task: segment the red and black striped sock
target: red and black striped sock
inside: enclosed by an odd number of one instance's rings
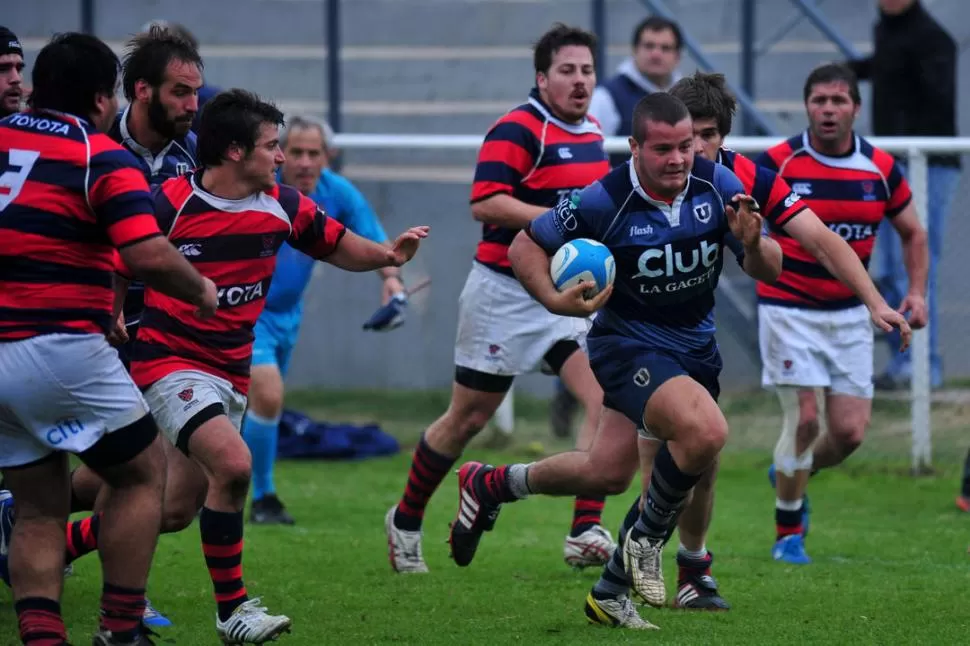
[[[66,531],[66,550],[65,563],[69,564],[80,557],[97,550],[101,514],[96,514],[77,521],[68,521]]]
[[[576,537],[594,526],[600,525],[602,521],[601,517],[605,504],[605,497],[576,497],[574,504],[574,513],[570,535],[572,537]]]
[[[776,505],[776,541],[790,535],[801,534],[803,530],[802,523],[802,501],[800,500],[795,503],[789,503],[790,506],[798,505],[796,509],[783,509]]]
[[[400,529],[408,531],[417,531],[421,529],[426,506],[435,491],[454,465],[457,457],[449,457],[437,452],[429,446],[423,434],[414,452],[405,491],[397,507],[393,524]]]
[[[14,605],[18,619],[20,636],[23,644],[30,646],[63,646],[67,640],[66,629],[61,615],[60,604],[56,601],[51,599],[36,597],[17,600]]]
[[[102,630],[110,631],[114,639],[120,642],[133,642],[139,635],[146,605],[145,590],[121,587],[104,582],[101,603],[101,616],[100,625]]]
[[[237,607],[248,600],[242,572],[243,532],[243,512],[218,512],[203,506],[200,515],[200,529],[205,559],[214,587],[214,594],[218,607],[220,621],[226,621]]]

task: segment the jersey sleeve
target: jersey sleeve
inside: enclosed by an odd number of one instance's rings
[[[600,241],[608,225],[606,218],[612,203],[601,183],[595,182],[582,190],[562,199],[557,205],[532,221],[526,231],[527,235],[548,253],[552,255],[566,242],[577,239],[584,238]]]
[[[99,222],[105,229],[110,240],[116,248],[121,248],[162,234],[155,220],[152,201],[147,182],[130,153],[119,148],[100,151],[91,157],[87,187],[89,203]]]
[[[750,159],[737,154],[734,165],[734,172],[745,188],[745,192],[753,197],[758,203],[766,223],[778,227],[783,226],[796,215],[808,207],[800,198],[776,172],[761,166],[757,166]]]
[[[912,191],[908,182],[902,172],[899,162],[893,160],[891,168],[887,178],[887,183],[889,191],[889,198],[886,206],[885,215],[890,218],[894,217],[904,210],[908,206],[912,200]]]
[[[765,168],[777,173],[779,170],[778,164],[768,150],[758,155],[754,160],[754,164],[758,167]]]
[[[539,141],[535,135],[525,124],[514,120],[511,113],[498,122],[487,134],[478,155],[470,201],[474,203],[498,194],[512,194],[521,181],[534,167],[540,151]]]
[[[324,259],[336,249],[340,241],[347,231],[344,225],[329,216],[312,200],[300,194],[295,214],[291,214],[292,228],[288,241],[296,249],[316,259]]]
[[[347,214],[343,222],[346,227],[356,234],[378,243],[388,242],[388,238],[377,216],[364,196],[348,179],[338,176],[334,176],[335,186],[340,203]]]

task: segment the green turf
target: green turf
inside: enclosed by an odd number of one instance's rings
[[[427,512],[425,549],[430,575],[394,576],[388,565],[382,517],[399,495],[406,476],[408,454],[357,463],[285,462],[278,469],[278,489],[299,523],[295,528],[248,527],[244,561],[249,594],[262,596],[272,611],[291,615],[295,628],[280,644],[492,644],[521,643],[796,644],[944,644],[965,643],[970,628],[964,593],[970,583],[967,548],[970,517],[960,516],[953,506],[960,457],[969,436],[959,407],[935,409],[938,475],[915,480],[906,475],[908,448],[906,405],[878,405],[870,443],[845,468],[822,474],[812,482],[814,519],[808,545],[815,564],[803,568],[771,562],[774,498],[765,476],[778,419],[772,399],[755,394],[727,397],[724,403],[734,433],[719,478],[715,520],[709,543],[716,554],[715,574],[734,610],[713,616],[643,609],[643,615],[663,628],[647,635],[588,626],[582,613],[583,599],[599,572],[573,572],[562,563],[562,543],[571,515],[571,500],[540,498],[505,507],[494,532],[485,537],[475,563],[461,570],[448,559],[447,524],[455,510],[456,478],[450,475]],[[149,588],[151,599],[177,623],[164,631],[162,642],[181,645],[214,644],[214,603],[200,548],[196,527],[161,539]],[[443,394],[295,393],[289,402],[331,419],[376,420],[409,443],[447,402]],[[88,644],[96,619],[100,582],[97,559],[89,556],[76,564],[76,575],[68,580],[63,605],[74,645]],[[494,461],[523,460],[522,445],[539,438],[551,452],[565,445],[548,441],[543,403],[520,398],[516,445],[499,453],[476,446],[467,455]],[[8,593],[0,593],[0,644],[17,644]],[[633,492],[607,502],[605,524],[615,531]],[[671,594],[676,572],[669,549],[665,568]]]

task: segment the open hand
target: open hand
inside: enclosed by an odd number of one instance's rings
[[[900,329],[901,341],[900,351],[903,351],[909,347],[912,336],[912,329],[911,325],[900,311],[895,310],[884,303],[870,311],[871,318],[874,324],[885,332],[890,332],[895,328]]]
[[[419,226],[412,227],[397,237],[388,252],[390,263],[395,266],[400,266],[411,260],[416,253],[422,239],[427,237],[430,229],[430,226]]]
[[[731,232],[744,247],[755,247],[759,242],[763,228],[763,219],[760,213],[760,206],[753,197],[743,194],[738,194],[733,197],[730,205],[725,206],[725,212]]]

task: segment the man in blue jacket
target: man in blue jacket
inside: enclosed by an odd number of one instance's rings
[[[303,312],[303,296],[312,274],[315,261],[284,244],[280,251],[265,308],[256,325],[248,411],[245,418],[243,434],[252,454],[253,464],[253,497],[250,522],[262,524],[293,524],[294,520],[276,495],[273,473],[278,437],[278,426],[283,407],[284,379],[292,350],[296,343]],[[350,182],[327,167],[333,152],[332,144],[333,132],[327,123],[308,117],[296,116],[288,119],[288,127],[280,139],[286,160],[280,171],[280,180],[297,188],[323,207],[325,211],[355,233],[377,242],[386,243],[388,239],[378,219],[364,197]],[[403,324],[407,299],[398,268],[388,267],[379,271],[383,280],[381,316],[374,316],[367,327],[381,332]]]

